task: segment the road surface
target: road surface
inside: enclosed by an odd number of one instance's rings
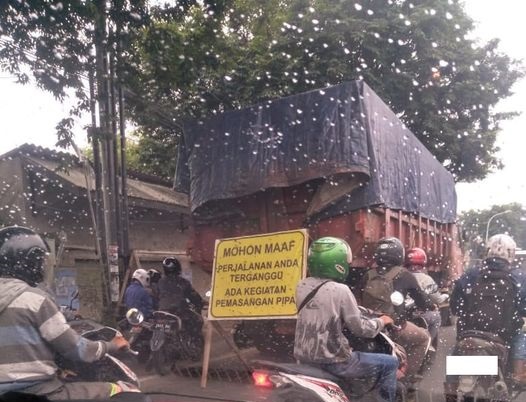
[[[158,402],[165,401],[165,402],[228,401],[272,402],[271,393],[268,389],[258,388],[252,385],[246,376],[240,378],[230,374],[224,374],[221,379],[210,378],[206,390],[199,386],[200,379],[196,376],[192,377],[172,374],[163,377],[150,373],[146,373],[143,368],[134,365],[141,379],[142,389],[146,392],[164,392],[177,395],[154,395],[153,399]],[[434,364],[424,377],[416,395],[416,402],[444,402],[443,391],[443,384],[446,372],[446,356],[454,345],[455,331],[454,326],[441,328],[440,342],[437,351],[437,355]],[[225,372],[235,371],[236,367],[241,371],[241,365],[237,362],[235,357],[231,356],[220,362],[216,362],[214,366]],[[244,350],[244,354],[248,360],[262,358],[255,350]],[[518,397],[515,402],[526,402],[526,392]]]

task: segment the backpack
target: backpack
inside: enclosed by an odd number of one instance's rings
[[[500,336],[505,340],[510,340],[517,328],[517,320],[518,314],[516,301],[518,290],[509,270],[485,268],[481,270],[477,279],[469,286],[464,289],[464,314],[462,314],[465,330],[476,330],[489,332]]]
[[[394,290],[393,282],[396,278],[403,270],[403,268],[399,266],[395,266],[384,274],[379,274],[376,269],[369,270],[367,274],[367,280],[362,293],[362,305],[367,308],[390,315],[394,314],[395,310],[390,298]]]

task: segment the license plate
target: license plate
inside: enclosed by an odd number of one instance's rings
[[[167,331],[170,329],[170,324],[168,323],[156,323],[154,327],[156,329]]]

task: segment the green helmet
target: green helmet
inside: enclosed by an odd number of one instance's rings
[[[345,282],[349,273],[349,265],[352,261],[352,252],[350,247],[346,241],[342,239],[333,237],[324,237],[314,241],[309,248],[308,259],[308,270],[310,276],[315,277],[332,279],[339,282]]]

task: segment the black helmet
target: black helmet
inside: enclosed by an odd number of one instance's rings
[[[374,258],[378,266],[381,267],[387,268],[403,264],[404,260],[404,254],[405,254],[403,245],[399,239],[394,237],[386,237],[379,240],[376,247],[374,254]]]
[[[179,275],[181,272],[181,265],[179,261],[174,257],[168,257],[163,260],[163,267],[165,275]]]
[[[148,270],[148,274],[150,278],[150,283],[156,283],[160,280],[161,276],[161,274],[157,269],[153,269],[153,268]]]
[[[47,244],[40,236],[30,229],[23,227],[17,227],[13,226],[0,229],[0,275],[6,277],[11,277],[19,279],[33,286],[44,280],[44,267],[45,255],[49,252],[49,248]]]

